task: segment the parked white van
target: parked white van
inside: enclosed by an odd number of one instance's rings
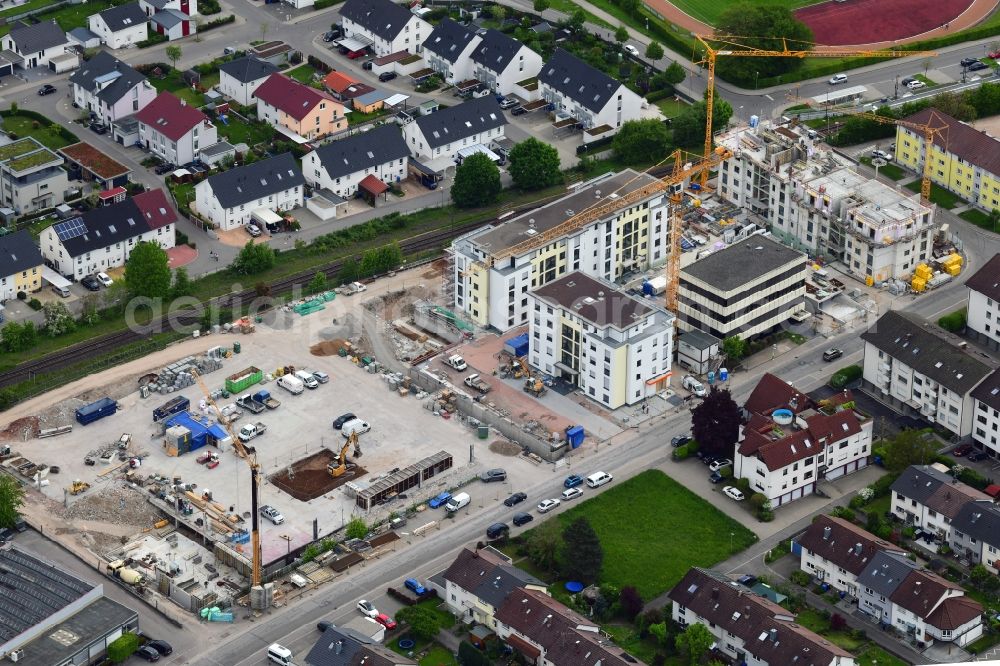
[[[267,653],[268,660],[283,666],[293,666],[292,661],[293,653],[288,648],[276,643],[269,646]]]
[[[313,389],[318,388],[319,384],[316,378],[312,373],[300,370],[294,373],[294,376],[300,379],[306,388]]]
[[[463,492],[455,495],[446,503],[445,508],[447,512],[455,512],[468,505],[471,499],[469,495]]]
[[[304,389],[304,385],[301,379],[300,379],[294,375],[284,375],[277,380],[277,385],[293,394],[301,394]]]
[[[363,434],[369,432],[371,429],[370,423],[358,418],[356,418],[343,424],[341,428],[341,433],[343,437],[348,438],[352,433]]]
[[[587,486],[591,488],[597,488],[611,482],[613,480],[613,476],[602,471],[599,471],[587,477],[586,482]]]

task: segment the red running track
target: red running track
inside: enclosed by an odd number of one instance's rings
[[[844,2],[828,1],[795,11],[796,17],[807,24],[813,31],[816,43],[826,45],[855,45],[897,41],[940,28],[959,17],[973,4],[975,0],[848,0]]]

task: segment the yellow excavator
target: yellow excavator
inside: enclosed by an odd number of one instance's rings
[[[352,431],[344,445],[336,461],[332,462],[328,465],[328,472],[332,477],[337,478],[343,475],[348,469],[346,457],[349,450],[354,447],[353,457],[361,457],[362,453],[359,438],[357,432]]]

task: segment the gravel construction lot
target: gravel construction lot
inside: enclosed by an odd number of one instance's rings
[[[508,483],[484,485],[478,481],[467,489],[477,506],[517,490],[518,483],[533,484],[552,475],[550,466],[539,466],[492,443],[495,439],[478,440],[474,431],[457,420],[438,417],[426,408],[430,398],[400,397],[379,374],[368,373],[341,356],[311,356],[309,346],[331,337],[331,321],[344,321],[350,312],[359,313],[363,297],[337,297],[326,309],[305,317],[291,314],[277,330],[261,325],[253,335],[220,335],[210,342],[229,347],[239,339],[243,352],[225,361],[222,369],[203,377],[210,389],[221,388],[227,376],[251,365],[269,372],[286,365],[328,372],[331,381],[295,396],[271,382],[255,388],[266,388],[283,404],[259,415],[246,414],[234,426],[261,420],[268,431],[254,441],[264,475],[260,503],[275,506],[286,518],[281,526],[262,520],[262,545],[265,563],[282,556],[288,551],[313,540],[314,519],[320,536],[329,534],[360,513],[343,485],[309,501],[299,501],[267,480],[270,475],[294,473],[296,463],[325,450],[338,455],[345,440],[330,424],[338,415],[350,411],[372,424],[372,430],[361,436],[362,458],[352,459],[366,471],[362,478],[369,481],[443,450],[453,455],[453,468],[407,493],[408,497],[377,508],[363,516],[369,524],[458,485],[490,467],[505,467],[511,479]],[[118,397],[122,408],[117,414],[58,437],[17,442],[15,450],[36,464],[60,465],[61,471],[41,490],[49,499],[64,501],[64,487],[77,478],[93,485],[83,495],[67,496],[70,517],[147,527],[155,513],[138,512],[130,498],[122,508],[121,475],[128,467],[110,471],[119,461],[87,467],[83,459],[88,453],[117,441],[122,432],[132,433],[131,454],[143,456],[139,474],[157,474],[197,485],[196,492],[211,491],[214,500],[247,517],[250,510],[249,468],[231,451],[220,452],[221,464],[213,470],[198,464],[196,458],[211,447],[177,457],[167,456],[160,437],[155,437],[151,410],[179,393],[142,398],[128,386],[144,368],[132,366],[89,378],[78,390],[93,397],[106,392]],[[401,274],[371,286],[364,297],[376,295],[407,277]],[[192,411],[197,412],[201,394],[197,385],[178,392],[191,400]],[[421,513],[415,525],[444,517],[433,511]],[[191,354],[184,348],[173,359]],[[51,411],[47,405],[38,404],[38,411]],[[72,422],[72,411],[67,409],[66,422]],[[156,372],[162,363],[144,369]]]

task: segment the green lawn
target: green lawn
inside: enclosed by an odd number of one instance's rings
[[[661,649],[655,638],[651,637],[644,639],[640,637],[638,632],[634,625],[615,625],[606,625],[601,628],[613,638],[615,644],[639,660],[648,664],[653,663],[655,656]]]
[[[451,652],[442,646],[436,645],[430,649],[426,655],[420,658],[418,662],[420,666],[458,666],[458,663]]]
[[[159,92],[168,91],[198,109],[205,104],[203,94],[186,84],[182,77],[182,72],[175,69],[170,69],[169,73],[163,78],[150,77],[150,82]],[[218,84],[220,75],[216,72],[206,76],[202,76],[201,83],[203,88],[208,89]]]
[[[966,649],[975,654],[981,654],[998,643],[1000,643],[1000,633],[994,631],[984,635],[968,646]]]
[[[941,187],[936,184],[932,183],[930,198],[932,202],[944,208],[951,209],[963,203],[959,196]],[[919,194],[921,187],[921,179],[917,179],[904,185],[908,189]]]
[[[346,114],[349,125],[361,124],[385,115],[389,112],[384,107],[382,108],[370,113],[364,113],[353,110]]]
[[[31,136],[53,151],[73,143],[61,135],[58,131],[52,129],[53,124],[39,121],[39,128],[34,128],[35,119],[20,115],[3,118],[2,126],[4,131],[15,133],[19,138]]]
[[[967,210],[959,213],[959,217],[980,227],[986,229],[993,231],[996,231],[995,225],[991,222],[988,214],[978,209],[971,208]]]
[[[669,0],[672,4],[697,20],[714,25],[725,10],[740,0]],[[768,4],[784,6],[792,10],[815,3],[822,0],[771,0]]]
[[[56,20],[62,30],[68,31],[78,27],[87,27],[89,15],[105,10],[112,5],[111,0],[92,0],[91,2],[75,5],[66,5],[55,11],[36,16],[40,20]],[[37,9],[53,3],[51,0],[30,0],[27,4],[19,6],[0,12],[0,17],[13,14],[18,14],[30,9]],[[0,35],[6,35],[10,30],[10,24],[0,26]]]
[[[620,587],[634,585],[644,599],[652,599],[677,583],[692,566],[710,567],[755,542],[757,538],[755,534],[658,470],[648,470],[637,476],[619,484],[598,496],[580,503],[557,518],[564,528],[577,518],[586,517],[599,536],[604,550],[604,563],[600,581]]]
[[[572,0],[550,0],[550,7],[555,10],[562,12],[568,15],[572,15],[576,10],[581,8]],[[611,25],[606,21],[594,15],[588,11],[584,10],[587,22],[610,28],[616,27]]]
[[[315,74],[317,74],[317,70],[312,66],[308,64],[303,64],[295,68],[286,72],[286,75],[304,84],[311,84],[315,79]]]
[[[8,17],[6,16],[21,14],[26,12],[40,9],[55,3],[54,0],[30,0],[24,4],[13,6],[10,8],[0,11],[0,17]]]
[[[668,98],[655,103],[667,118],[671,118],[676,117],[688,107],[688,104],[682,101],[678,101],[673,98]]]
[[[880,647],[873,645],[868,645],[856,654],[858,666],[907,666],[905,662],[888,653]]]
[[[917,80],[921,81],[926,84],[927,87],[933,87],[938,85],[938,84],[925,75],[921,74],[917,74],[913,76]]]
[[[274,128],[264,123],[255,121],[247,122],[229,113],[226,124],[220,121],[215,122],[218,134],[232,144],[245,143],[251,147],[261,143],[270,143],[276,134]]]

